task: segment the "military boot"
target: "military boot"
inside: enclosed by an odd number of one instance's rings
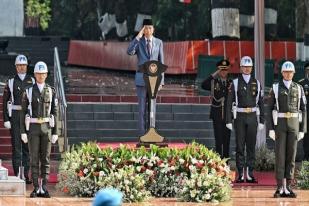
[[[239,168],[238,171],[238,178],[236,179],[236,183],[244,183],[245,179],[244,178],[244,169],[243,168]]]
[[[297,196],[297,194],[293,192],[292,187],[293,180],[291,179],[286,179],[286,187],[285,196],[289,198],[296,198]]]
[[[284,191],[282,181],[282,179],[277,179],[277,188],[273,196],[275,197],[273,198],[279,198],[284,196]]]
[[[246,174],[246,182],[251,183],[258,183],[257,179],[253,176],[253,168],[247,167]]]

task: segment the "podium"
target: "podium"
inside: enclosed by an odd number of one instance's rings
[[[167,146],[167,143],[164,142],[164,137],[158,134],[158,133],[155,128],[155,124],[156,118],[155,120],[156,110],[156,99],[158,91],[162,78],[162,73],[166,71],[167,67],[167,66],[158,61],[152,60],[144,63],[138,70],[144,74],[143,77],[147,91],[148,109],[149,107],[148,116],[148,131],[143,135],[139,137],[139,141],[140,141],[137,145],[138,147],[141,146],[149,147],[150,144],[154,144],[160,146]]]

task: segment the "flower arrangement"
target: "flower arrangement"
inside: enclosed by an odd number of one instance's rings
[[[118,149],[109,148],[101,149],[94,143],[84,143],[79,146],[73,147],[70,152],[66,153],[64,158],[59,167],[59,182],[57,186],[59,190],[74,196],[92,197],[101,188],[110,187],[117,188],[123,193],[125,202],[140,202],[146,200],[150,195],[158,197],[174,197],[178,194],[181,201],[189,201],[202,202],[211,201],[215,202],[228,200],[230,198],[231,178],[231,172],[225,161],[221,159],[216,153],[202,145],[195,143],[190,144],[181,149],[171,148],[163,148],[153,145],[148,149],[143,147],[134,149],[122,144]],[[191,192],[193,185],[196,192],[195,197]],[[201,182],[206,186],[199,186]]]
[[[297,178],[297,185],[300,189],[304,189],[308,190],[309,188],[309,161],[303,161],[299,172]]]

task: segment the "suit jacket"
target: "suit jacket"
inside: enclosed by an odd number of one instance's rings
[[[131,41],[128,47],[127,52],[129,55],[137,55],[138,61],[138,66],[135,77],[135,84],[138,86],[145,86],[144,80],[143,77],[143,73],[139,72],[138,69],[141,65],[148,61],[152,60],[156,60],[162,62],[160,63],[164,64],[163,41],[155,37],[152,38],[152,43],[150,55],[148,54],[147,49],[146,43],[146,39],[147,38],[143,37],[139,39],[135,38]],[[162,79],[161,84],[164,84],[164,74],[162,74]]]

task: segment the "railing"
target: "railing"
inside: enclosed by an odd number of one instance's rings
[[[61,124],[61,133],[59,136],[64,138],[64,147],[64,151],[67,151],[68,149],[67,128],[67,118],[66,114],[67,104],[64,89],[63,80],[59,58],[58,50],[56,46],[54,49],[54,86],[56,89],[56,95],[58,99],[59,107],[58,120]],[[60,143],[59,141],[59,145],[60,147]]]

